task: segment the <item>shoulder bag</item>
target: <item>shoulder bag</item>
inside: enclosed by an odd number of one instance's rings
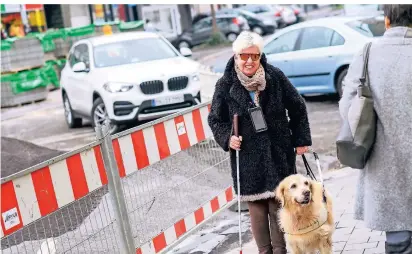
[[[374,104],[370,87],[370,82],[368,72],[368,66],[369,54],[371,43],[365,44],[364,53],[364,62],[362,76],[360,79],[360,85],[357,90],[357,95],[353,98],[346,120],[345,118],[336,142],[337,150],[337,157],[341,163],[347,166],[358,169],[363,169],[365,166],[375,141],[376,131],[376,121],[377,117],[374,108]]]

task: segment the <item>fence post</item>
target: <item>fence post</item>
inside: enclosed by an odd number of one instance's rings
[[[103,159],[105,168],[107,174],[108,180],[109,193],[112,199],[115,210],[115,218],[117,222],[120,233],[120,246],[122,253],[126,253],[131,254],[136,252],[129,219],[120,177],[114,153],[111,136],[109,132],[109,125],[107,121],[103,126],[99,125],[95,128],[98,139],[102,140],[101,149]]]

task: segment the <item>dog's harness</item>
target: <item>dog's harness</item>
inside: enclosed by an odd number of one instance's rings
[[[319,218],[315,219],[316,220],[311,221],[309,225],[298,229],[292,232],[285,232],[283,228],[281,228],[281,231],[286,234],[291,235],[301,235],[306,234],[315,230],[319,228],[326,223],[327,220],[328,212],[327,210],[324,206],[320,213]]]
[[[319,228],[326,223],[328,215],[327,207],[323,207],[318,218],[312,221],[309,225],[302,228],[299,228],[293,232],[285,232],[283,228],[280,230],[286,234],[293,235],[302,235],[313,231]],[[321,182],[323,190],[323,201],[326,205],[327,201],[326,194],[325,196],[325,191],[323,179],[322,172],[320,165],[319,158],[317,154],[317,153],[312,150],[317,166],[319,173],[320,182]],[[317,180],[304,154],[303,153],[302,157],[306,170],[307,175],[312,179],[316,181],[318,181]]]

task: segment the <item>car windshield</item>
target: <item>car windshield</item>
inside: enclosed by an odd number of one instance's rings
[[[262,5],[260,6],[261,10],[262,10],[266,12],[270,12],[274,10],[268,5]]]
[[[258,16],[254,13],[246,10],[239,10],[239,11],[241,14],[255,18]]]
[[[98,68],[121,65],[164,59],[176,57],[179,55],[165,42],[159,38],[146,38],[142,39],[139,39],[123,41],[96,46],[94,49],[94,56],[95,66]]]
[[[379,37],[383,35],[385,31],[384,20],[385,19],[381,16],[372,18],[365,19],[352,21],[345,24],[354,30],[368,37]]]

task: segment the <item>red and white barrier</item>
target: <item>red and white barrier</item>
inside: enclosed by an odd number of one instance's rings
[[[180,220],[170,227],[162,232],[147,243],[141,247],[136,250],[136,254],[153,254],[158,253],[174,243],[183,236],[200,224],[204,222],[209,218],[227,207],[234,199],[234,191],[232,185],[219,195],[215,197],[204,205],[195,211],[191,213],[184,218]]]
[[[30,223],[57,210],[73,201],[80,199],[92,191],[108,183],[99,145],[78,153],[70,156],[62,160],[44,167],[25,175],[4,183],[1,186],[1,212],[2,216],[1,225],[1,236],[10,234]]]
[[[107,184],[107,179],[99,144],[80,152],[66,156],[65,158],[55,162],[51,160],[42,164],[47,165],[24,175],[12,179],[1,184],[1,237],[12,233],[28,224],[41,218],[84,196],[102,186]],[[212,136],[207,120],[210,108],[210,103],[185,113],[179,114],[174,117],[168,117],[166,120],[150,126],[140,128],[127,134],[113,139],[113,146],[120,176],[123,177],[146,167],[202,141]]]
[[[212,134],[207,121],[207,117],[209,113],[209,106],[204,106],[187,113],[154,125],[115,139],[113,141],[114,151],[121,178],[143,168],[153,164],[169,156],[186,149],[212,136]]]

